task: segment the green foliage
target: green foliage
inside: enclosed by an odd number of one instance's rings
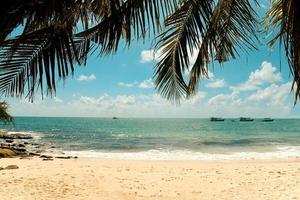
[[[0,102],[0,121],[3,121],[5,123],[12,123],[14,122],[14,118],[7,112],[8,106],[9,105],[5,102]]]

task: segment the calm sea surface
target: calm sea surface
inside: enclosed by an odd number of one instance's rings
[[[250,122],[240,122],[237,120],[227,120],[223,122],[212,122],[207,119],[124,119],[86,118],[59,118],[17,117],[15,126],[10,126],[0,125],[0,128],[7,129],[12,132],[25,132],[35,135],[42,142],[50,143],[67,154],[72,154],[90,157],[145,159],[206,159],[249,158],[256,157],[260,158],[279,157],[300,156],[300,120],[296,119],[277,119],[273,122],[264,122],[260,119]]]

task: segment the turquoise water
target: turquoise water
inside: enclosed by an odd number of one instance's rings
[[[24,132],[33,134],[39,136],[39,140],[49,143],[66,152],[79,153],[83,155],[94,153],[101,153],[102,157],[106,153],[114,153],[120,156],[125,153],[132,156],[140,156],[144,153],[167,156],[183,156],[196,154],[198,157],[210,155],[229,155],[245,153],[245,152],[260,153],[254,155],[268,155],[272,153],[289,156],[300,156],[300,120],[296,119],[279,119],[272,122],[262,122],[259,118],[252,122],[243,122],[228,120],[224,122],[212,122],[207,119],[120,119],[90,118],[59,118],[17,117],[15,126],[9,126],[1,125],[1,127],[14,132]]]

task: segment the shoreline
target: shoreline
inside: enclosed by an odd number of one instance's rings
[[[300,159],[255,160],[215,161],[162,161],[120,160],[85,158],[71,159],[57,159],[44,161],[40,158],[34,157],[25,159],[13,158],[4,158],[0,159],[0,167],[4,167],[10,165],[17,165],[19,169],[10,169],[0,170],[0,179],[1,183],[0,192],[1,199],[29,199],[104,199],[139,199],[143,200],[154,199],[164,200],[179,199],[241,199],[299,199],[300,195]]]

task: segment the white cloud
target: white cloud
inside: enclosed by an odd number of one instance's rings
[[[259,102],[264,102],[268,105],[284,105],[286,104],[286,100],[291,91],[291,87],[292,83],[289,82],[281,85],[272,84],[266,88],[257,90],[256,92],[250,95],[247,99],[248,101]]]
[[[96,76],[93,74],[89,75],[91,76],[81,75],[76,79],[79,81],[91,81],[96,80]]]
[[[224,79],[215,79],[217,80],[213,80],[213,81],[206,84],[206,87],[209,88],[222,88],[227,86],[227,84]]]
[[[120,82],[119,81],[118,86],[130,88],[136,87],[134,88],[149,89],[154,88],[154,81],[153,83],[152,79],[148,79],[141,82],[138,82],[136,81],[132,83],[128,83]]]
[[[217,106],[222,105],[224,106],[229,105],[236,106],[241,105],[242,101],[242,100],[238,95],[234,93],[229,93],[231,94],[219,94],[213,97],[208,100],[208,105],[213,106]]]
[[[143,50],[140,55],[140,62],[142,63],[157,62],[158,62],[161,55],[160,52],[156,52],[153,50]]]
[[[54,102],[58,103],[62,103],[63,101],[63,100],[57,97],[52,98],[54,99]]]
[[[244,91],[250,91],[255,90],[260,88],[258,86],[268,83],[274,83],[278,82],[282,80],[281,74],[277,70],[270,62],[264,61],[261,65],[260,69],[258,69],[250,74],[249,78],[246,82],[235,87],[232,87],[230,88],[237,92]]]
[[[131,88],[136,86],[138,83],[139,82],[128,83],[120,82],[119,81],[118,86]]]
[[[153,83],[152,79],[147,79],[149,80],[145,80],[138,85],[139,88],[147,89],[154,88],[154,81]]]

